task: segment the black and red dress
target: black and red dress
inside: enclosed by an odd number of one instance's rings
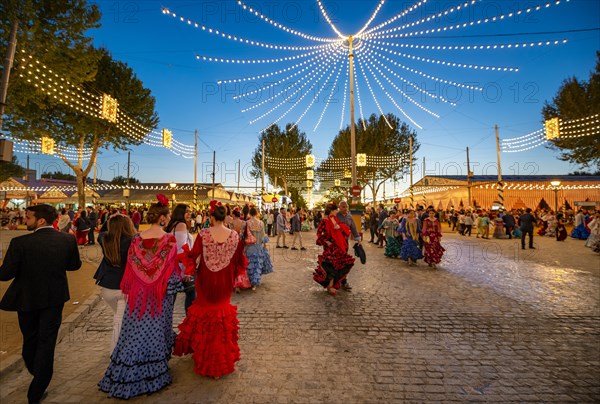
[[[336,216],[330,216],[320,222],[317,232],[317,237],[316,244],[323,247],[323,253],[318,256],[318,265],[314,273],[313,279],[324,287],[327,288],[333,278],[333,287],[338,290],[341,286],[341,282],[346,278],[354,263],[355,259],[351,255],[347,254],[347,240],[350,234],[350,228],[346,225],[338,220]]]

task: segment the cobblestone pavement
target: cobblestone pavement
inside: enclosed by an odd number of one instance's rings
[[[173,358],[170,363],[174,384],[157,393],[131,400],[135,402],[303,403],[326,402],[364,403],[377,402],[599,402],[600,393],[600,257],[584,247],[582,242],[570,239],[560,244],[553,240],[536,238],[537,250],[521,250],[516,240],[484,240],[447,234],[443,238],[448,255],[436,271],[422,263],[413,268],[400,261],[383,257],[382,250],[367,244],[368,264],[356,264],[349,278],[354,290],[331,297],[310,278],[319,250],[311,245],[315,234],[304,234],[304,243],[310,247],[307,252],[272,249],[275,270],[255,292],[247,291],[232,298],[239,310],[241,359],[234,373],[217,381],[194,375],[191,357]],[[112,312],[102,301],[57,347],[54,376],[46,403],[116,403],[95,387],[109,363],[108,351]],[[24,403],[30,376],[21,367],[0,379],[0,403]],[[183,319],[182,294],[176,303],[175,326]]]

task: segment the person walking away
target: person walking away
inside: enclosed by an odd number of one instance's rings
[[[272,236],[272,231],[274,220],[274,215],[273,210],[270,210],[267,216],[267,234],[268,236]]]
[[[58,230],[64,233],[69,233],[69,232],[71,228],[71,220],[65,208],[63,208],[59,217],[57,227],[58,225]]]
[[[515,221],[514,217],[511,212],[507,212],[502,218],[503,219],[506,232],[506,236],[507,235],[509,239],[512,239],[512,233],[515,226]]]
[[[264,244],[269,241],[265,234],[263,222],[257,218],[258,213],[257,208],[253,207],[249,209],[250,219],[246,222],[246,226],[245,230],[247,235],[251,233],[255,240],[253,244],[248,241],[252,238],[246,237],[244,254],[248,260],[247,274],[253,291],[256,287],[260,285],[262,276],[273,272],[272,263],[267,249]]]
[[[82,210],[79,215],[79,216],[75,221],[75,235],[77,240],[77,244],[83,246],[87,244],[88,233],[90,230],[89,223],[87,219],[87,214],[85,210]]]
[[[90,227],[90,231],[88,233],[88,244],[93,245],[95,244],[95,231],[97,227],[98,221],[98,214],[95,208],[93,207],[88,207],[87,210],[87,214],[88,222]]]
[[[369,223],[369,227],[371,236],[371,240],[368,242],[375,244],[375,236],[377,231],[377,227],[378,215],[374,207],[370,207]]]
[[[28,403],[38,403],[47,395],[46,390],[52,378],[55,347],[58,333],[61,323],[64,303],[70,299],[66,271],[76,271],[82,266],[76,240],[72,235],[55,230],[52,225],[57,216],[55,208],[48,205],[35,205],[26,208],[26,217],[25,222],[27,229],[33,233],[13,238],[10,243],[0,270],[0,281],[13,280],[0,301],[0,310],[17,312],[20,330],[23,336],[22,356],[27,370],[33,377],[27,393]]]
[[[487,212],[483,212],[481,217],[479,221],[478,230],[480,234],[481,234],[483,239],[489,239],[490,226],[491,222],[491,221]]]
[[[179,254],[183,253],[185,244],[187,245],[188,251],[193,247],[193,239],[190,233],[188,224],[191,219],[191,210],[189,206],[185,204],[177,204],[173,210],[170,220],[165,229],[165,233],[170,233],[175,236],[177,243],[177,253]],[[193,277],[185,276],[183,273],[185,269],[184,265],[180,263],[179,266],[181,278],[182,278],[185,297],[184,307],[186,312],[196,296],[195,293],[195,280]]]
[[[525,249],[525,239],[526,235],[529,235],[529,249],[535,249],[533,243],[533,239],[534,225],[536,221],[535,217],[531,213],[531,208],[526,208],[526,213],[520,216],[519,223],[520,229],[522,233],[521,238],[521,245],[522,249]]]
[[[285,233],[288,231],[287,223],[286,214],[285,208],[280,208],[280,212],[277,216],[276,222],[277,226],[276,225],[277,233],[276,248],[288,248],[285,241],[286,237]],[[279,239],[283,237],[283,246],[280,246]]]
[[[563,215],[562,213],[559,213],[556,218],[556,240],[559,241],[564,241],[567,237],[568,234],[566,228],[564,220]]]
[[[136,231],[139,231],[140,224],[142,219],[142,216],[139,210],[137,209],[133,211],[131,218],[133,225]]]
[[[103,299],[113,311],[113,328],[111,341],[110,352],[112,353],[116,345],[120,332],[126,303],[125,298],[120,288],[127,261],[128,251],[132,240],[136,233],[130,218],[123,215],[116,215],[109,219],[107,226],[108,231],[99,233],[98,238],[98,242],[102,248],[103,258],[96,272],[93,277],[101,288],[101,295]]]
[[[168,365],[176,333],[172,330],[174,297],[182,288],[177,255],[177,241],[174,235],[162,231],[170,219],[169,200],[165,195],[157,194],[158,203],[152,204],[147,214],[148,229],[136,235],[132,241],[128,254],[127,263],[121,284],[121,289],[126,296],[126,308],[119,338],[104,376],[98,385],[101,391],[108,393],[110,397],[126,399],[155,392],[169,385],[172,381]]]
[[[234,371],[236,362],[240,359],[238,340],[239,322],[237,318],[237,307],[232,305],[230,301],[234,286],[234,279],[241,273],[245,273],[248,263],[244,253],[244,246],[240,241],[238,233],[227,228],[224,224],[226,209],[215,201],[211,201],[211,227],[200,231],[186,262],[186,274],[197,276],[196,289],[197,298],[190,307],[183,322],[178,327],[180,332],[175,341],[174,355],[181,356],[191,353],[194,363],[194,372],[200,375],[217,379]]]
[[[471,235],[473,224],[474,223],[472,213],[467,211],[463,217],[464,231],[463,229],[462,235],[466,235],[468,233],[469,238]]]
[[[297,239],[299,242],[300,250],[306,250],[302,243],[302,234],[301,236],[302,224],[301,216],[303,213],[303,209],[299,207],[291,218],[290,229],[290,233],[293,233],[292,245],[291,250],[299,250],[295,247]]]

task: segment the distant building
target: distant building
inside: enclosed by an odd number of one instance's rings
[[[600,209],[600,176],[541,175],[508,175],[503,177],[504,189],[503,195],[505,209],[518,209],[528,207],[534,209],[539,206],[543,199],[552,210],[555,206],[555,194],[559,210],[566,203],[575,210],[578,203],[587,201],[587,206],[594,205]],[[437,209],[449,209],[478,208],[491,209],[498,197],[496,176],[471,176],[469,183],[466,176],[454,175],[446,176],[426,176],[413,185],[414,204],[433,206]],[[401,207],[407,209],[410,205],[410,193],[407,189],[401,196]],[[560,181],[557,194],[553,189],[551,181]],[[469,187],[471,192],[471,200],[469,200]]]

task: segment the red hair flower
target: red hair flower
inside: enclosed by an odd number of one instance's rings
[[[156,194],[156,198],[157,198],[159,204],[165,207],[166,207],[169,205],[169,201],[167,197],[163,194]]]
[[[209,203],[209,210],[210,214],[214,213],[215,210],[217,206],[222,206],[221,202],[219,202],[215,200],[211,200]]]

